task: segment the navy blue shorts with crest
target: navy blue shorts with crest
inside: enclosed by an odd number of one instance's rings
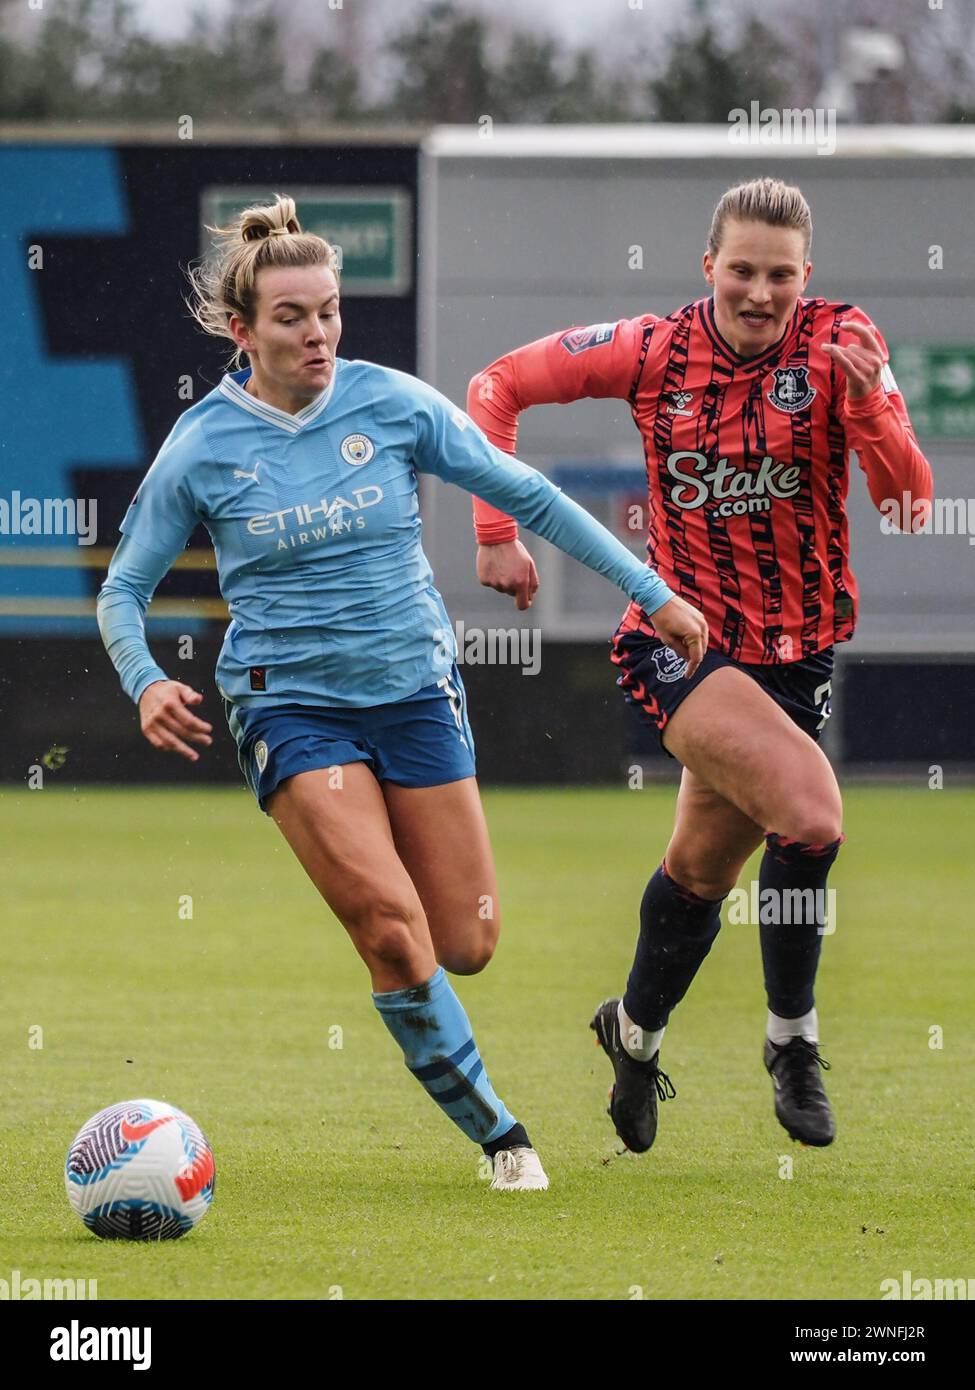
[[[664,752],[663,735],[668,721],[687,695],[714,671],[728,665],[740,670],[755,680],[801,729],[818,742],[831,710],[833,646],[798,661],[770,665],[740,663],[710,647],[693,677],[685,680],[686,661],[654,635],[637,630],[617,631],[612,642],[611,660],[620,670],[617,683],[643,723],[655,728]]]
[[[440,785],[470,777],[476,774],[474,741],[467,715],[465,689],[455,662],[450,675],[400,701],[369,707],[324,707],[293,703],[241,707],[224,698],[224,712],[238,748],[238,764],[262,811],[267,814],[267,800],[284,779],[301,772],[364,761],[379,779],[412,788]]]

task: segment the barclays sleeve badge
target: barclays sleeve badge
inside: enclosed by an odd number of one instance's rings
[[[576,355],[585,350],[610,342],[613,338],[617,327],[617,323],[605,323],[569,330],[560,340],[563,347],[572,355]]]

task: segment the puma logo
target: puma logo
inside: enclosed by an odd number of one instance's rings
[[[233,476],[235,480],[247,479],[258,482],[258,470],[262,461],[258,459],[255,463],[255,467],[253,473],[239,468],[235,468]]]

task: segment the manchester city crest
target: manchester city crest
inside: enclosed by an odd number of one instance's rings
[[[653,651],[651,656],[655,666],[657,679],[664,683],[672,683],[683,677],[687,666],[687,661],[679,656],[670,646],[664,646]]]
[[[774,369],[774,383],[771,391],[767,393],[767,398],[774,407],[787,413],[795,413],[808,407],[817,394],[816,389],[808,384],[809,367],[804,366]]]
[[[341,442],[340,451],[343,459],[348,463],[354,466],[360,466],[370,461],[374,455],[375,451],[372,441],[366,435],[357,433],[345,437]]]

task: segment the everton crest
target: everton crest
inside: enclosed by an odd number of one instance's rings
[[[793,414],[808,407],[817,394],[817,390],[808,384],[809,367],[805,366],[798,366],[774,369],[774,385],[767,395],[769,402],[778,409],[788,413]]]
[[[656,649],[650,654],[656,669],[656,678],[663,683],[672,683],[682,678],[687,667],[687,661],[679,656],[675,650],[668,646]]]

